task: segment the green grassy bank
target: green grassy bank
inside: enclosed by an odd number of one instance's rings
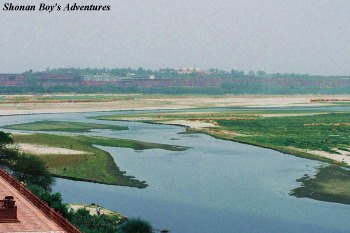
[[[75,122],[61,121],[37,121],[35,122],[34,122],[5,126],[2,128],[9,129],[21,130],[38,131],[51,131],[74,132],[88,132],[94,129],[99,129],[122,130],[128,130],[128,127],[126,127],[115,125],[98,124],[88,123]]]
[[[16,143],[27,143],[35,145],[42,145],[52,147],[64,148],[84,152],[80,154],[54,154],[50,153],[46,154],[37,154],[42,158],[52,174],[58,176],[72,179],[83,180],[101,183],[134,187],[143,188],[147,186],[146,182],[138,180],[132,176],[127,176],[124,171],[121,171],[110,154],[105,151],[95,147],[94,145],[129,148],[136,150],[155,149],[155,148],[173,151],[178,151],[185,150],[188,148],[179,146],[153,143],[143,142],[125,139],[118,139],[102,137],[95,137],[71,135],[54,135],[48,134],[37,133],[33,134],[15,134],[14,138]]]

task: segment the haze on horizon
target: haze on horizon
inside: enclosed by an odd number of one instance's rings
[[[346,0],[197,0],[76,0],[59,1],[62,6],[68,3],[104,5],[111,5],[111,10],[106,12],[15,12],[3,11],[3,2],[0,8],[1,29],[0,46],[0,73],[20,73],[31,69],[38,71],[53,68],[80,67],[100,68],[143,67],[147,69],[198,67],[203,69],[216,68],[227,70],[235,69],[247,72],[262,70],[268,73],[302,73],[324,75],[350,75],[350,1]],[[11,2],[15,4],[40,4],[34,0],[21,0]],[[45,0],[43,2],[48,4],[57,2]]]

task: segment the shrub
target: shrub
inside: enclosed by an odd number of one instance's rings
[[[73,212],[70,221],[73,225],[77,226],[82,232],[91,233],[113,233],[117,232],[116,220],[118,219],[103,214],[99,216],[94,215],[90,215],[89,211],[85,209],[79,209],[75,212]]]
[[[46,203],[57,211],[61,213],[64,218],[69,218],[70,216],[69,212],[68,211],[68,205],[63,203],[62,202],[62,197],[60,193],[52,193],[39,186],[35,185],[28,185],[28,188],[40,199]]]

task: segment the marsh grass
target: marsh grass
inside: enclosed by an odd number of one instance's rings
[[[291,146],[297,148],[323,151],[335,154],[340,153],[333,149],[336,148],[349,148],[350,118],[350,113],[331,113],[327,114],[322,114],[307,116],[297,116],[275,117],[271,118],[267,117],[244,121],[237,121],[217,120],[218,124],[224,129],[250,135],[250,137],[237,137],[245,142],[260,145],[265,145],[269,147],[284,147]]]
[[[310,115],[263,117],[259,114],[286,114],[288,110],[273,111],[265,109],[262,111],[252,111],[246,112],[240,111],[236,112],[228,111],[213,113],[191,113],[181,112],[151,113],[97,116],[95,119],[111,120],[118,120],[127,118],[150,123],[165,123],[172,120],[199,120],[205,122],[216,122],[218,127],[209,129],[205,128],[199,130],[203,132],[219,138],[238,141],[279,150],[291,152],[296,155],[316,159],[320,156],[315,156],[305,153],[285,148],[286,147],[293,147],[301,149],[318,150],[336,154],[340,153],[335,149],[340,148],[344,151],[350,150],[349,138],[350,128],[350,113],[323,113],[313,111],[309,112],[303,108],[300,112],[293,110],[290,114],[314,113]],[[245,136],[232,135],[223,133],[223,131],[228,131],[237,133]],[[320,158],[320,160],[331,161],[328,159]]]
[[[88,132],[94,129],[99,129],[122,130],[128,130],[128,127],[126,127],[115,125],[100,124],[88,123],[75,122],[61,121],[38,121],[34,122],[19,124],[5,126],[2,128],[19,130],[42,131],[52,131],[75,132]]]
[[[338,166],[332,165],[330,166],[320,167],[315,177],[310,177],[307,175],[301,178],[296,180],[296,181],[301,183],[301,187],[293,189],[290,194],[299,198],[309,198],[317,200],[329,202],[333,202],[345,204],[350,204],[350,171]]]
[[[37,155],[45,162],[46,166],[47,166],[53,169],[56,168],[65,168],[66,166],[70,166],[75,164],[76,163],[84,162],[84,161],[88,160],[91,155],[85,154],[77,154],[73,155],[67,154],[49,154],[45,155]]]
[[[105,151],[95,147],[93,145],[130,148],[137,150],[153,149],[156,148],[173,151],[181,151],[189,148],[180,146],[152,143],[142,142],[134,140],[109,138],[103,137],[94,137],[74,135],[56,135],[37,133],[28,135],[24,134],[17,134],[14,137],[16,143],[26,143],[63,148],[86,152],[86,154],[70,155],[37,155],[42,157],[52,174],[63,177],[90,181],[109,184],[119,185],[142,188],[146,187],[148,185],[144,181],[140,181],[131,176],[126,176],[124,171],[119,169],[111,155]]]

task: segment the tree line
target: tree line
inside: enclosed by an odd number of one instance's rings
[[[107,84],[99,86],[86,86],[82,85],[76,86],[60,85],[44,87],[46,86],[0,86],[0,94],[48,94],[63,93],[86,94],[94,94],[101,93],[110,94],[114,93],[127,94],[133,93],[148,94],[168,94],[172,95],[185,94],[193,94],[216,95],[230,94],[241,95],[249,94],[264,95],[283,95],[306,94],[324,94],[328,95],[345,94],[350,94],[350,86],[348,85],[337,87],[326,87],[314,85],[308,86],[298,86],[294,85],[288,86],[266,85],[260,82],[256,82],[248,80],[240,83],[234,83],[229,81],[223,82],[220,86],[212,87],[156,87],[128,86],[115,86]]]
[[[90,75],[106,75],[106,74],[114,76],[123,77],[133,74],[137,76],[146,76],[153,75],[157,77],[169,78],[173,78],[194,77],[205,75],[207,77],[228,77],[232,78],[253,77],[274,77],[297,78],[323,78],[326,76],[305,74],[293,73],[268,73],[262,70],[245,72],[245,71],[236,69],[226,70],[218,68],[210,68],[206,70],[199,70],[193,69],[184,73],[180,69],[176,69],[168,68],[156,70],[146,69],[143,67],[133,68],[129,67],[125,68],[76,68],[72,67],[70,68],[60,68],[52,69],[48,68],[42,73],[63,74]],[[24,72],[21,74],[30,74],[41,73],[39,72],[34,72],[30,68],[30,70]],[[341,76],[331,76],[337,78]]]

